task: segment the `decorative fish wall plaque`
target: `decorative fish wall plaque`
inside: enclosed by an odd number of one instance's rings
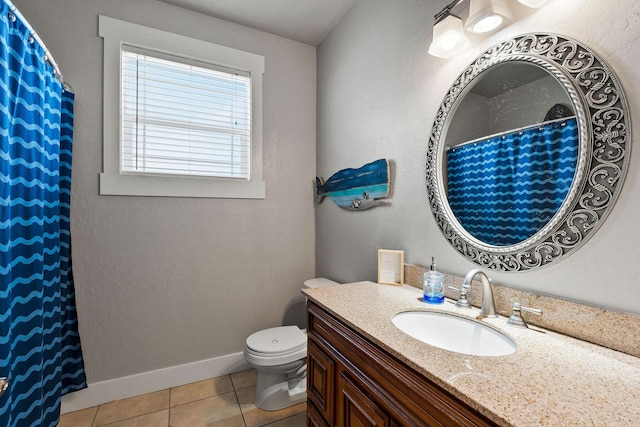
[[[316,202],[321,202],[325,196],[329,197],[341,208],[354,211],[367,209],[375,206],[384,205],[388,202],[378,199],[388,197],[390,180],[389,163],[386,159],[380,159],[356,169],[342,169],[325,181],[316,176]]]

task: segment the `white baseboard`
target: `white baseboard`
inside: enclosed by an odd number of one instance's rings
[[[62,406],[61,410],[63,414],[88,408],[112,401],[161,390],[232,373],[250,369],[244,358],[243,353],[241,352],[219,357],[128,376],[91,384],[85,389],[65,395],[62,399]]]

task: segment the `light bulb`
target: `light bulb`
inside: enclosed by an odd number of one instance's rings
[[[470,0],[469,15],[465,24],[467,31],[474,33],[486,33],[505,25],[513,16],[508,5],[507,0]]]
[[[444,39],[439,42],[439,46],[442,50],[447,51],[454,49],[457,43],[456,39],[452,37],[450,38]]]
[[[495,29],[501,25],[503,21],[502,17],[494,14],[483,18],[477,22],[472,26],[472,32],[477,33],[485,33]]]

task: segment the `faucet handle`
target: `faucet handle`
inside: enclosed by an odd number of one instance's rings
[[[463,283],[460,289],[452,286],[448,286],[448,289],[460,292],[460,296],[454,306],[461,308],[467,308],[465,309],[472,308],[467,298],[467,295],[471,288],[469,284]]]
[[[526,307],[517,302],[512,302],[512,313],[507,322],[510,326],[521,328],[529,328],[526,322],[522,316],[521,311],[526,311],[538,315],[542,315],[542,310],[533,308]]]

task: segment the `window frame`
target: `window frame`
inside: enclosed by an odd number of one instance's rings
[[[265,186],[262,167],[262,77],[265,66],[264,56],[216,44],[99,15],[99,36],[104,39],[103,138],[103,170],[100,176],[99,194],[104,195],[224,198],[265,199]],[[251,168],[249,180],[205,177],[140,175],[120,172],[121,98],[121,49],[123,45],[159,52],[245,71],[251,74],[252,129],[251,134]]]

